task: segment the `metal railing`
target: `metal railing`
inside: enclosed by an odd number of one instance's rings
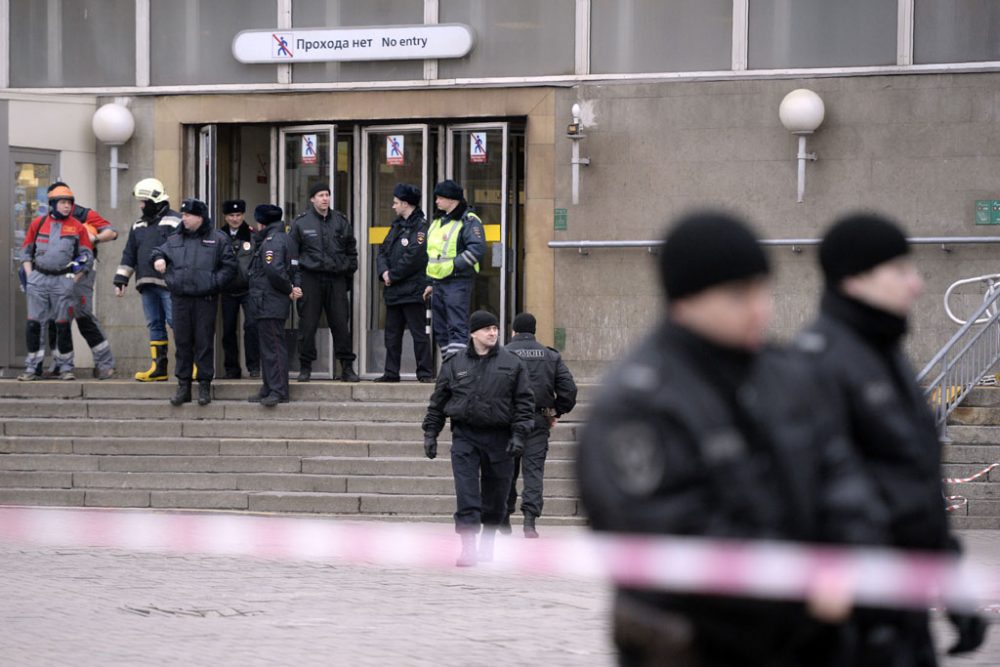
[[[644,248],[651,251],[663,244],[663,240],[578,240],[576,241],[550,241],[547,246],[554,249],[576,249],[580,254],[585,255],[592,249],[615,249]],[[1000,236],[982,236],[976,237],[954,236],[944,237],[908,237],[908,243],[916,245],[940,245],[942,250],[949,251],[949,245],[991,244],[1000,243]],[[801,252],[802,247],[819,245],[821,239],[815,238],[780,238],[778,239],[761,239],[760,244],[767,246],[790,247],[796,252]]]
[[[925,395],[933,410],[939,434],[942,440],[947,439],[947,421],[949,416],[986,374],[1000,359],[1000,310],[997,305],[1000,298],[1000,274],[991,274],[957,281],[947,289],[944,299],[945,310],[949,318],[962,326],[917,375],[917,381],[922,384],[926,382]],[[965,320],[957,317],[951,309],[950,300],[957,287],[982,282],[986,287],[982,302],[975,312]]]

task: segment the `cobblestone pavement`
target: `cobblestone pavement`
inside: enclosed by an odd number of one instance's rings
[[[270,561],[216,556],[138,553],[117,550],[21,547],[0,543],[0,664],[7,665],[440,665],[614,665],[607,639],[606,611],[610,598],[606,585],[490,571],[488,566],[470,570],[418,571],[362,565]],[[989,567],[1000,567],[1000,532],[967,532],[969,557]],[[972,658],[947,660],[948,667],[1000,664],[1000,632],[995,632],[986,647]],[[580,528],[547,528],[544,535],[568,534]]]

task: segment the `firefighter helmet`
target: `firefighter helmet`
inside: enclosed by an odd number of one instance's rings
[[[145,200],[149,200],[155,203],[160,203],[170,200],[161,181],[155,178],[147,178],[140,181],[135,185],[133,193],[136,199],[141,201]]]

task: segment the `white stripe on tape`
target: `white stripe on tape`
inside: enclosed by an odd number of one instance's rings
[[[795,600],[806,599],[822,582],[841,581],[857,604],[886,607],[973,609],[988,603],[987,610],[1000,609],[1000,574],[960,564],[953,556],[870,548],[856,549],[782,542],[746,542],[673,537],[578,533],[574,536],[539,540],[499,540],[493,568],[554,576],[595,579],[608,578],[629,586],[698,593]],[[0,542],[46,546],[101,547],[231,555],[300,560],[342,560],[350,562],[421,568],[454,568],[458,545],[452,526],[348,522],[317,518],[143,512],[133,511],[0,507]]]

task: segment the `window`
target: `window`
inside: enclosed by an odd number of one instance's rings
[[[458,59],[443,59],[439,61],[439,78],[448,78],[553,75],[572,75],[575,70],[575,0],[441,0],[439,8],[440,23],[458,23],[470,25],[475,33],[475,41],[472,51],[465,57]]]
[[[733,12],[732,0],[593,0],[591,18],[591,71],[595,73],[622,73],[727,70],[731,68],[732,20]]]
[[[748,64],[751,69],[865,66],[896,64],[897,0],[754,0],[749,3]]]
[[[938,63],[1000,60],[1000,4],[993,0],[914,0],[914,63]]]
[[[150,0],[150,39],[151,49],[150,66],[151,84],[156,85],[234,83],[264,83],[277,81],[277,70],[274,65],[260,64],[250,65],[239,63],[232,54],[232,40],[238,32],[248,29],[275,29],[277,19],[276,0]]]
[[[346,26],[404,25],[423,24],[424,0],[320,0],[292,0],[292,22],[294,28],[329,28]],[[405,60],[401,61],[306,63],[293,65],[293,82],[401,80],[417,80],[423,78],[423,60]]]
[[[135,0],[105,0],[101,2],[66,1],[10,0],[10,80],[13,87],[108,86],[135,85]]]

